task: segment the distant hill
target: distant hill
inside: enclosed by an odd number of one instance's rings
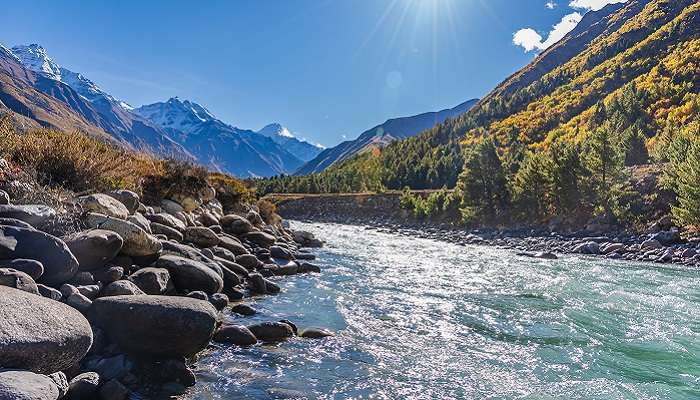
[[[407,117],[391,119],[364,132],[355,139],[343,142],[336,146],[323,151],[313,159],[302,166],[295,174],[304,175],[320,172],[329,167],[346,160],[371,148],[378,147],[383,147],[394,141],[410,137],[443,122],[448,118],[452,118],[469,110],[479,100],[473,99],[460,104],[453,108],[434,112],[429,112]]]

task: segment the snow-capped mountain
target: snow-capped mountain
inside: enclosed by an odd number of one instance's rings
[[[63,102],[90,122],[110,134],[118,141],[137,149],[152,151],[158,154],[187,159],[193,158],[189,152],[173,140],[161,129],[152,123],[132,112],[132,107],[122,101],[116,99],[101,89],[92,81],[80,74],[60,66],[51,58],[43,47],[37,44],[14,46],[9,50],[24,68],[35,73],[32,85],[37,89]]]
[[[212,168],[244,177],[257,177],[291,173],[304,163],[295,153],[270,138],[249,130],[237,128],[218,119],[204,107],[195,102],[174,97],[167,101],[150,104],[134,109],[136,113],[161,127],[175,140],[182,144],[189,150],[204,164]]]
[[[320,152],[324,150],[324,147],[310,143],[303,139],[297,138],[290,130],[278,123],[273,123],[268,125],[267,125],[257,132],[259,134],[270,138],[278,144],[284,147],[298,158],[305,162],[310,160],[317,156]]]

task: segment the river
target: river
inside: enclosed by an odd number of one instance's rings
[[[270,399],[287,398],[338,399],[700,399],[700,272],[690,269],[571,256],[552,261],[518,257],[511,251],[491,247],[461,246],[438,241],[394,235],[349,225],[292,223],[294,228],[309,230],[328,243],[318,254],[317,264],[325,266],[322,273],[281,278],[282,294],[257,298],[251,304],[260,312],[254,317],[226,316],[230,322],[248,324],[255,321],[289,319],[300,327],[317,326],[333,329],[337,336],[319,340],[296,338],[279,344],[242,348],[223,344],[203,355],[197,364],[198,383],[184,399]]]

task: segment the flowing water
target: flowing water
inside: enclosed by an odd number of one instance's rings
[[[255,299],[254,305],[260,312],[254,318],[227,316],[231,322],[246,324],[261,320],[290,319],[302,327],[319,326],[333,330],[338,336],[319,340],[297,338],[279,344],[246,348],[223,345],[205,355],[198,363],[198,384],[184,397],[188,399],[274,399],[278,398],[351,399],[700,399],[700,272],[692,269],[567,256],[555,261],[522,258],[509,251],[489,247],[461,246],[437,241],[394,235],[346,225],[295,223],[295,227],[312,231],[328,244],[318,252],[318,263],[325,266],[322,274],[302,275],[280,279],[283,294]]]

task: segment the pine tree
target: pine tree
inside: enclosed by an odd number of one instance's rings
[[[690,147],[686,159],[676,168],[677,174],[676,189],[678,205],[672,207],[672,214],[676,222],[682,226],[686,226],[691,225],[696,226],[700,226],[700,141],[696,140]]]
[[[594,130],[585,141],[584,146],[584,156],[585,164],[591,175],[591,185],[596,195],[596,203],[607,215],[611,210],[611,197],[613,186],[619,183],[624,165],[624,153],[618,139],[608,123]]]
[[[464,167],[458,182],[457,189],[461,196],[461,208],[464,219],[471,220],[481,217],[496,217],[506,208],[509,199],[508,186],[502,163],[498,155],[497,148],[493,139],[489,138],[480,141],[467,150]]]
[[[551,180],[547,172],[550,168],[548,154],[544,152],[528,152],[520,166],[513,180],[515,201],[526,218],[531,220],[543,217],[547,215],[549,210]]]

